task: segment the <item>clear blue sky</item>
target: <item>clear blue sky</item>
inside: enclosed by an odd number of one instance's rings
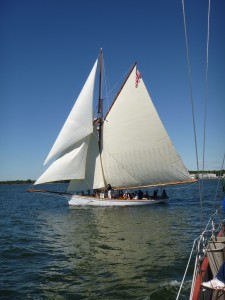
[[[27,179],[37,179],[44,169],[42,165],[70,110],[99,53],[99,49],[103,47],[105,63],[111,86],[137,61],[144,80],[160,116],[178,152],[189,170],[196,170],[196,165],[187,64],[181,0],[122,0],[118,1],[114,0],[0,0],[0,7],[0,131],[0,180]],[[225,19],[225,0],[211,0],[209,63],[205,169],[220,169],[225,149]],[[186,0],[185,4],[193,88],[199,157],[200,163],[202,159],[203,119],[203,104],[205,93],[205,85],[207,18],[208,5],[206,0]]]

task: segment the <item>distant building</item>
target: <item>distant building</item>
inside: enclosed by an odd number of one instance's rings
[[[216,174],[210,173],[206,173],[204,174],[200,173],[199,176],[199,178],[210,179],[216,179],[217,178]]]
[[[216,174],[211,173],[207,174],[208,176],[208,178],[213,179],[217,178]]]
[[[191,178],[192,179],[196,179],[198,177],[196,175],[198,174],[190,174]]]

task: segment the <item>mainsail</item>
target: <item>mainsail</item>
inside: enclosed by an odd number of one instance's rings
[[[190,175],[176,151],[160,119],[143,81],[143,79],[137,78],[137,69],[135,64],[132,68],[126,80],[105,118],[93,123],[93,96],[97,65],[97,60],[76,102],[51,150],[45,162],[46,163],[53,158],[57,158],[35,183],[36,184],[61,180],[70,180],[67,191],[72,192],[84,190],[104,188],[109,183],[116,189],[143,187],[147,186],[186,182],[191,179]],[[101,136],[101,143],[98,141]]]
[[[145,186],[163,184],[167,184],[173,182],[180,182],[190,180],[190,175],[176,151],[162,123],[154,106],[142,78],[136,87],[135,83],[137,69],[134,67],[129,77],[118,95],[106,117],[103,127],[103,139],[102,159],[105,178],[112,186],[124,188]]]

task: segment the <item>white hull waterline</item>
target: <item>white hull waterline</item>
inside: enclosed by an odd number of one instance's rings
[[[89,197],[74,195],[69,201],[69,205],[72,206],[80,206],[84,205],[91,206],[140,206],[153,205],[165,203],[169,201],[169,199],[155,199],[157,200],[150,199],[134,200],[112,199],[104,199]]]

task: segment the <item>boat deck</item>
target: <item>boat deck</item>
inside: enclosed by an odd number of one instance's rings
[[[209,289],[202,286],[202,282],[206,282],[211,280],[215,277],[217,273],[219,268],[225,260],[225,229],[223,228],[220,232],[216,238],[209,242],[209,247],[207,251],[207,254],[203,261],[201,265],[200,270],[196,279],[194,291],[191,300],[225,300],[225,289]]]

